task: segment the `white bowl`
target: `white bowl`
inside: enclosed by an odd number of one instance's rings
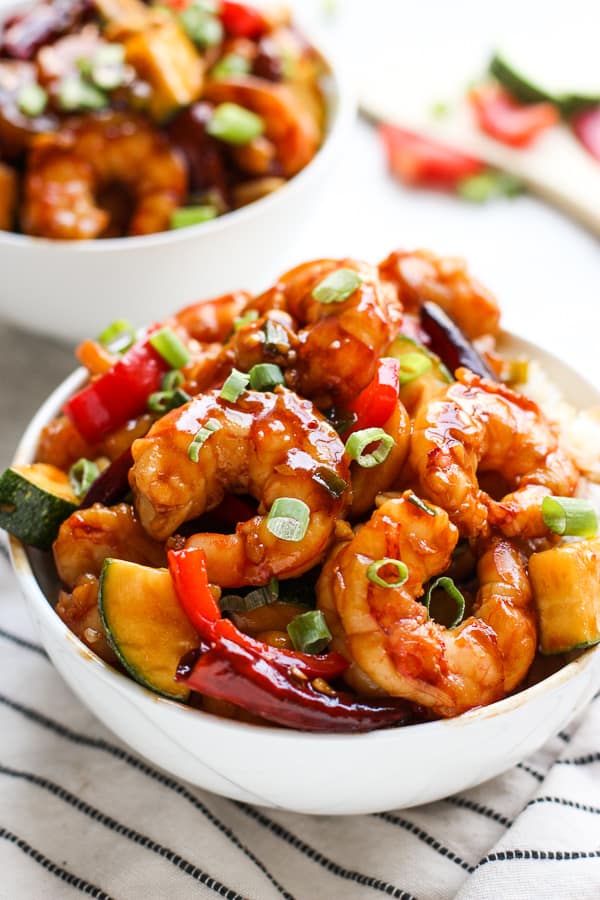
[[[504,700],[451,719],[358,735],[325,735],[232,722],[156,696],[99,659],[72,634],[53,610],[44,592],[53,600],[57,593],[47,555],[27,550],[18,540],[10,539],[14,567],[45,648],[64,679],[93,713],[136,751],[173,774],[216,793],[265,806],[307,813],[332,814],[369,813],[431,802],[478,784],[503,772],[539,748],[589,702],[598,687],[600,671],[600,645],[590,649],[547,679]],[[515,337],[506,336],[509,347],[519,355],[537,358],[574,406],[585,407],[600,403],[600,393],[560,360]],[[33,418],[17,450],[15,463],[32,462],[40,431],[85,378],[80,369],[58,387]],[[292,764],[301,762],[301,769],[294,773]]]
[[[0,231],[0,315],[29,329],[73,340],[98,333],[112,320],[129,317],[138,326],[164,315],[165,296],[174,310],[201,297],[216,296],[232,289],[262,290],[281,269],[282,255],[305,225],[325,189],[336,160],[340,158],[354,113],[354,102],[337,65],[307,33],[308,40],[319,50],[330,72],[323,84],[329,118],[324,143],[311,162],[278,191],[245,207],[201,225],[146,236],[87,241],[54,241]]]

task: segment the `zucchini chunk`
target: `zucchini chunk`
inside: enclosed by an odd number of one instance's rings
[[[174,680],[181,656],[200,645],[199,637],[182,610],[173,587],[171,577],[167,569],[156,569],[126,561],[108,558],[104,563],[100,579],[98,600],[101,617],[109,642],[123,665],[135,680],[159,694],[172,699],[186,700],[190,689]]]
[[[490,71],[505,88],[516,97],[524,102],[548,101],[559,107],[567,115],[580,109],[600,103],[600,77],[595,58],[590,61],[584,52],[570,59],[570,70],[561,72],[559,61],[562,54],[553,52],[554,48],[540,41],[537,47],[530,44],[524,47],[512,42],[510,47],[496,51],[490,64]]]
[[[552,549],[533,554],[529,561],[529,573],[539,619],[541,652],[545,654],[556,654],[587,647],[600,642],[600,538],[562,544]]]
[[[8,468],[0,477],[0,526],[26,544],[42,550],[50,550],[62,522],[70,516],[78,507],[79,503],[71,487],[68,475],[53,465],[42,463],[36,463],[29,465],[18,465]]]

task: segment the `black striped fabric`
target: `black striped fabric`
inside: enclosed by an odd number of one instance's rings
[[[107,732],[71,693],[54,670],[29,623],[7,562],[0,561],[0,900],[63,900],[81,895],[106,900],[214,897],[256,900],[331,900],[387,896],[404,900],[473,900],[483,898],[598,898],[600,890],[600,702],[597,697],[584,717],[512,771],[464,794],[421,808],[346,818],[296,815],[261,809],[208,794],[150,765]]]

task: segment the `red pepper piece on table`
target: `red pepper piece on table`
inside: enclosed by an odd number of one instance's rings
[[[207,574],[205,553],[200,547],[168,552],[168,564],[177,596],[185,613],[202,638],[212,641],[220,636],[228,639],[269,661],[284,671],[294,667],[309,677],[334,678],[343,673],[349,665],[344,657],[337,653],[313,655],[277,648],[249,636],[239,630],[232,621],[222,618],[220,610],[210,590]]]
[[[399,394],[399,376],[400,364],[398,360],[391,357],[383,357],[378,362],[375,376],[371,383],[361,392],[350,407],[350,412],[354,413],[356,419],[346,436],[356,431],[371,427],[381,427],[391,416],[397,403]]]
[[[600,161],[600,105],[585,110],[577,114],[572,120],[572,127],[575,134],[585,148],[596,160]]]
[[[230,0],[223,0],[221,12],[221,19],[226,32],[233,37],[242,37],[252,39],[260,37],[265,32],[265,20],[258,10],[243,3],[235,2],[230,2]]]
[[[522,104],[510,95],[505,89],[495,84],[486,84],[473,89],[468,96],[480,129],[501,142],[513,147],[526,147],[531,145],[539,135],[559,122],[560,116],[555,106],[547,102],[531,104]]]
[[[73,423],[82,436],[92,444],[99,442],[104,436],[145,411],[149,395],[160,388],[163,375],[170,369],[169,365],[155,349],[144,339],[136,344],[106,373],[73,396],[63,407],[63,411]],[[156,325],[150,330],[156,330]]]
[[[346,695],[320,693],[309,683],[289,676],[263,657],[226,638],[219,637],[209,651],[202,653],[190,673],[187,665],[176,680],[183,681],[193,690],[209,696],[231,702],[274,723],[302,730],[336,732],[359,732],[408,723],[411,715],[410,708],[406,701],[391,699],[355,700]]]
[[[484,170],[485,164],[481,161],[431,139],[423,137],[390,124],[380,126],[379,132],[386,149],[390,171],[403,182],[412,185],[449,190],[454,190],[462,179],[478,174]]]

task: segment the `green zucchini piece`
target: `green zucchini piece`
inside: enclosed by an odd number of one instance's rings
[[[561,54],[555,55],[552,48],[544,45],[542,55],[536,58],[539,48],[530,46],[522,49],[516,46],[495,52],[488,69],[504,87],[517,98],[525,102],[535,102],[548,101],[559,107],[564,114],[568,115],[580,109],[600,103],[600,75],[596,63],[596,53],[593,62],[595,70],[565,72],[561,80],[560,66],[557,62]],[[590,65],[584,54],[581,59],[570,58],[579,63],[580,67]]]
[[[586,647],[600,642],[600,538],[560,544],[552,549],[533,554],[529,561],[529,574],[538,613],[540,633],[540,648],[543,654],[555,654]]]
[[[125,668],[136,681],[164,697],[185,701],[189,695],[189,688],[175,681],[175,675],[181,656],[200,645],[199,637],[182,610],[174,590],[171,577],[167,569],[153,568],[122,560],[107,558],[104,563],[100,578],[98,599],[100,614],[109,642]]]
[[[28,465],[16,465],[9,468],[0,476],[0,527],[27,544],[42,550],[50,550],[62,522],[70,516],[78,507],[79,503],[71,487],[68,475],[56,467],[48,464],[36,463]]]

